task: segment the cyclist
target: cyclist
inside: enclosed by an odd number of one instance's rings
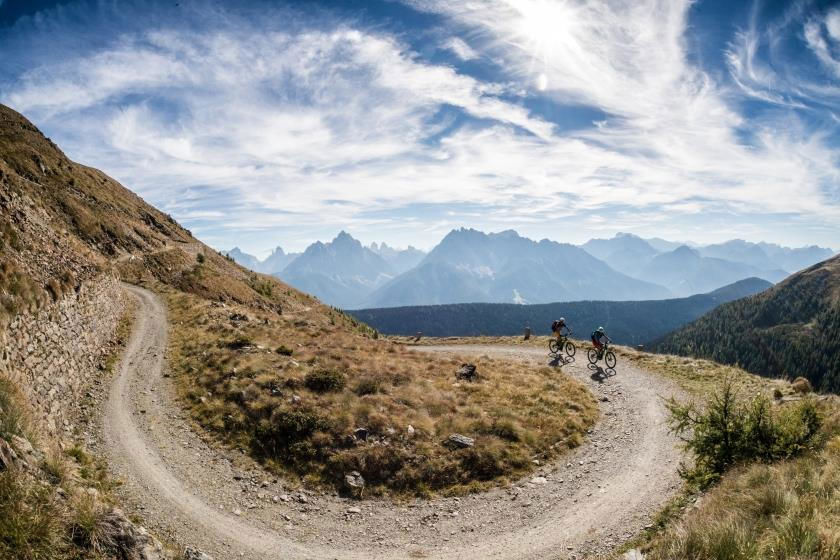
[[[598,351],[599,355],[603,352],[604,346],[604,338],[607,343],[612,343],[610,338],[606,335],[604,327],[600,326],[597,330],[592,333],[591,338],[593,344]]]
[[[562,317],[558,320],[553,321],[551,328],[552,332],[554,333],[558,340],[567,336],[572,332],[566,324],[565,319],[566,318]],[[562,331],[565,329],[565,333]]]

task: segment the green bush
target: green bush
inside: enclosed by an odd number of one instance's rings
[[[754,461],[771,461],[794,456],[809,448],[819,431],[821,423],[814,400],[807,399],[776,411],[767,397],[760,395],[747,400],[740,398],[731,380],[725,380],[720,389],[700,408],[694,403],[680,403],[672,398],[667,403],[670,414],[670,429],[683,440],[686,448],[695,456],[695,467],[681,469],[682,476],[704,488],[717,481],[726,470],[736,464]]]
[[[291,409],[278,408],[273,411],[269,419],[263,419],[257,425],[255,431],[255,444],[262,455],[269,457],[279,457],[284,454],[294,445],[307,439],[318,430],[325,427],[325,421],[312,411],[303,409]],[[296,448],[300,453],[304,448]]]
[[[277,347],[275,351],[278,354],[286,356],[290,356],[293,354],[293,350],[289,348],[284,345],[280,345],[282,346]]]
[[[227,347],[233,349],[241,349],[247,347],[255,346],[255,342],[251,338],[246,335],[238,335],[231,341],[227,343]]]
[[[309,372],[305,377],[304,384],[309,389],[314,392],[322,393],[342,390],[346,384],[346,380],[344,374],[338,371],[330,369],[319,369]]]
[[[374,376],[367,376],[360,379],[357,383],[354,391],[357,395],[361,396],[379,393],[383,391],[383,380]]]

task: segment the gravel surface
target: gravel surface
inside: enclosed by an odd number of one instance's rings
[[[165,362],[167,320],[165,306],[155,294],[133,286],[124,286],[139,301],[135,329],[106,397],[100,432],[94,443],[107,458],[114,474],[124,482],[121,492],[129,505],[158,534],[205,551],[218,560],[230,558],[295,560],[301,558],[458,558],[586,558],[604,555],[643,529],[651,517],[680,486],[676,470],[680,454],[665,426],[666,413],[661,398],[678,390],[662,378],[621,362],[613,373],[591,368],[579,348],[576,362],[554,365],[585,383],[600,401],[602,418],[590,432],[586,444],[512,485],[477,495],[396,503],[385,498],[356,501],[302,486],[299,482],[275,478],[241,453],[214,446],[194,427],[178,402]],[[442,347],[417,347],[418,351],[482,355],[520,360],[539,366],[550,362],[545,351],[535,348],[466,345]]]

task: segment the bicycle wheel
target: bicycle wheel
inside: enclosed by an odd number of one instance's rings
[[[608,368],[612,369],[616,366],[617,360],[615,354],[611,351],[607,351],[605,355],[605,362]]]
[[[549,349],[551,354],[557,354],[560,350],[558,342],[556,339],[551,339],[549,342]]]
[[[591,364],[596,364],[598,360],[598,352],[595,348],[590,348],[587,353],[587,355],[588,359]]]
[[[565,345],[565,350],[566,354],[570,357],[574,356],[576,352],[576,347],[571,341],[567,341]]]

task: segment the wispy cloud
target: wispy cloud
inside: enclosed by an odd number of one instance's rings
[[[331,16],[284,13],[283,17],[239,18],[218,7],[197,28],[155,25],[125,30],[80,52],[48,53],[11,80],[0,80],[0,97],[44,126],[76,159],[102,167],[218,245],[229,246],[247,232],[273,231],[278,238],[257,234],[267,250],[283,238],[319,237],[329,227],[393,235],[403,245],[455,225],[518,227],[535,236],[583,236],[614,227],[662,232],[676,229],[704,214],[744,216],[751,230],[769,230],[792,215],[806,216],[824,231],[839,219],[837,155],[826,130],[812,127],[793,111],[799,101],[773,87],[775,78],[757,59],[758,32],[745,31],[732,45],[727,60],[737,84],[724,83],[689,60],[686,40],[691,1],[571,2],[520,0],[456,3],[419,0],[410,5],[444,18],[432,48],[453,52],[450,62],[431,62],[401,34]],[[598,111],[598,122],[569,131],[558,114],[533,109],[542,102],[569,112],[581,107]],[[747,119],[739,104],[744,92],[779,106],[779,112]],[[831,16],[815,24],[831,56],[838,24]],[[479,59],[498,68],[495,76],[466,74],[458,65]],[[453,208],[448,216],[430,209]],[[699,236],[715,235],[698,225]]]
[[[460,60],[472,60],[478,58],[479,54],[463,40],[457,37],[451,37],[444,43],[444,47],[453,52]]]

